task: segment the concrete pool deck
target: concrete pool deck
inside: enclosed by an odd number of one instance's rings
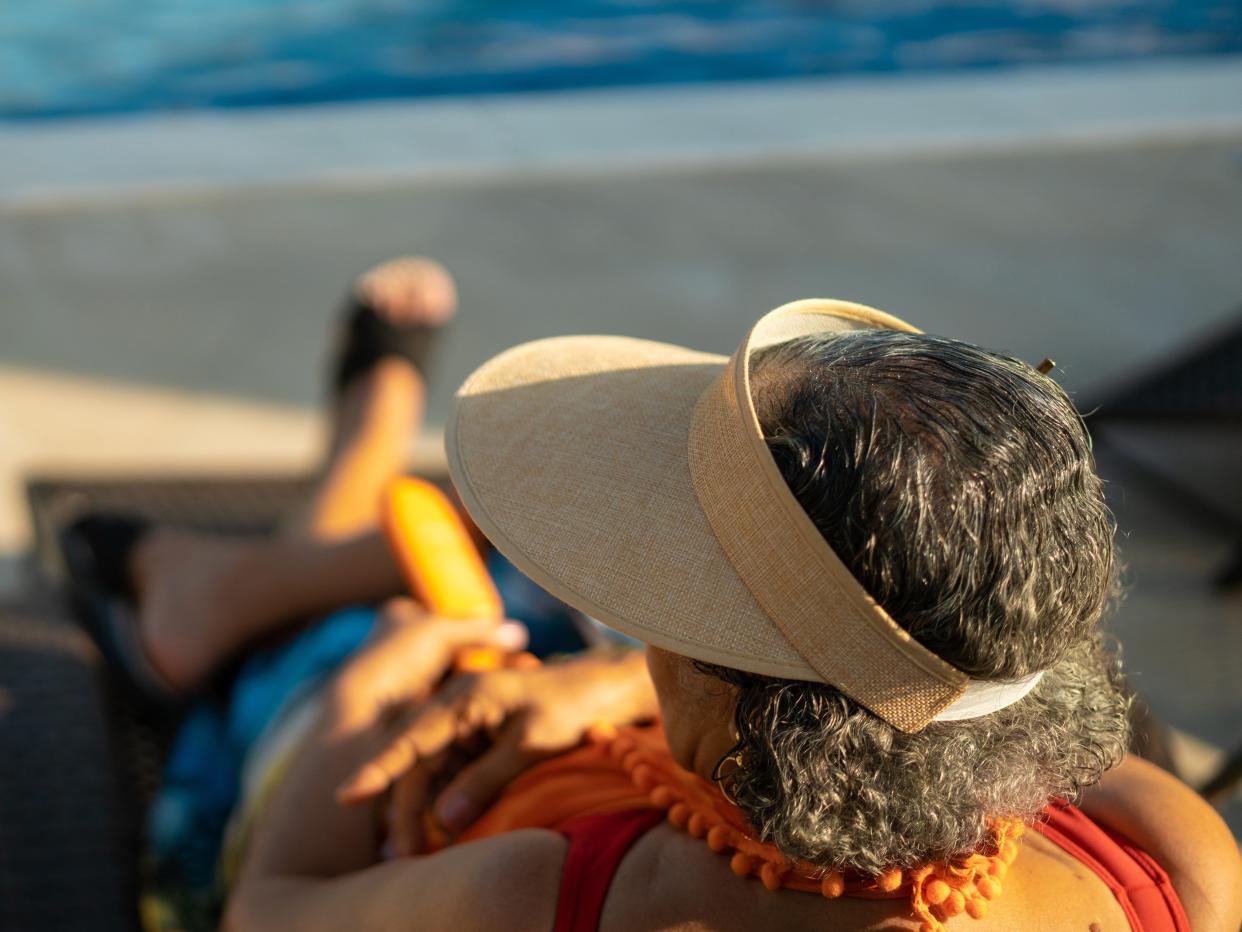
[[[1220,60],[1184,65],[1032,71],[945,79],[851,81],[568,95],[0,127],[0,552],[19,554],[27,541],[20,477],[34,471],[298,468],[315,455],[323,351],[336,300],[350,277],[378,258],[415,250],[443,258],[460,280],[463,312],[444,345],[432,386],[431,421],[440,421],[453,386],[478,362],[515,341],[564,332],[618,332],[729,350],[756,314],[789,298],[826,293],[874,303],[931,330],[1010,350],[1031,361],[1054,356],[1062,383],[1087,405],[1167,353],[1236,319],[1242,302],[1242,61]],[[1107,460],[1135,586],[1116,624],[1158,713],[1208,745],[1195,766],[1208,767],[1215,749],[1235,742],[1242,701],[1242,630],[1235,601],[1214,595],[1206,580],[1231,544],[1132,483]]]

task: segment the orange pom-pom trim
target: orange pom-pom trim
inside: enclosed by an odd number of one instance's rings
[[[708,827],[708,821],[706,816],[700,812],[693,812],[689,818],[687,825],[687,831],[693,837],[698,838],[702,838],[706,835]]]
[[[942,880],[938,879],[932,879],[923,887],[923,895],[927,902],[933,905],[939,905],[945,901],[952,889]]]
[[[675,800],[675,796],[673,790],[667,786],[657,786],[651,790],[649,798],[655,807],[663,809],[669,808]]]
[[[590,736],[592,740],[607,747],[609,757],[620,766],[656,808],[666,810],[669,823],[704,841],[712,851],[730,856],[730,869],[738,876],[756,876],[768,890],[788,889],[817,894],[829,899],[845,896],[868,898],[909,898],[913,918],[920,920],[919,932],[945,932],[944,920],[964,913],[978,920],[988,914],[991,901],[1000,896],[1003,878],[1018,852],[1017,840],[1025,828],[1019,819],[996,820],[991,823],[989,837],[979,852],[942,862],[905,869],[894,868],[873,877],[823,869],[806,862],[791,862],[773,845],[758,840],[736,806],[730,803],[717,787],[676,766],[662,741],[651,739],[638,730],[626,729],[612,737],[602,728]]]
[[[723,825],[716,825],[707,832],[706,839],[709,848],[714,852],[719,853],[724,851],[729,845],[729,830]]]
[[[670,808],[667,815],[668,821],[676,827],[681,828],[686,827],[690,814],[690,809],[684,801],[675,803]]]
[[[875,880],[875,884],[878,889],[886,893],[898,890],[903,885],[903,872],[899,869],[893,869],[878,876]]]
[[[780,888],[782,883],[782,875],[778,868],[770,862],[765,862],[760,868],[759,874],[762,884],[770,891],[774,891]]]
[[[843,895],[845,891],[845,880],[843,874],[839,871],[831,871],[826,874],[821,882],[821,893],[825,898],[834,899]]]
[[[960,914],[965,910],[965,899],[962,893],[958,890],[951,890],[941,906],[946,915],[953,916]]]

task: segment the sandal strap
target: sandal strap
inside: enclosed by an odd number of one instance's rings
[[[120,673],[130,690],[151,705],[161,709],[174,708],[182,698],[154,666],[142,642],[138,617],[134,609],[134,593],[129,571],[129,561],[134,548],[151,526],[139,517],[117,514],[88,514],[77,519],[61,531],[59,538],[76,617],[105,659]]]
[[[392,356],[406,359],[425,376],[432,353],[431,349],[445,325],[441,323],[394,323],[380,313],[369,303],[354,295],[347,305],[343,347],[337,362],[333,384],[338,395],[355,378],[372,368],[381,359]]]
[[[132,515],[99,513],[83,515],[68,526],[61,535],[62,548],[70,573],[79,581],[86,579],[109,595],[133,601],[134,593],[129,566],[130,558],[137,543],[150,529],[149,522]]]

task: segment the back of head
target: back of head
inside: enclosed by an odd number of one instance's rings
[[[754,825],[788,854],[822,865],[871,872],[955,855],[977,847],[991,817],[1031,817],[1052,797],[1072,797],[1123,756],[1126,736],[1125,709],[1113,669],[1100,647],[1097,624],[1116,587],[1113,529],[1084,427],[1058,385],[1020,361],[954,341],[884,329],[804,338],[761,351],[752,364],[752,395],[770,450],[796,498],[858,581],[917,640],[962,671],[980,679],[1009,679],[1047,670],[1035,691],[1014,705],[982,718],[932,724],[917,734],[903,734],[829,685],[774,679],[715,666],[704,669],[738,687],[737,724],[744,763],[730,789]]]

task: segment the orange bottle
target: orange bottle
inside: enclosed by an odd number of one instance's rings
[[[396,558],[410,592],[431,611],[442,616],[467,618],[502,617],[503,607],[499,594],[459,514],[445,494],[433,484],[423,479],[405,477],[394,480],[386,489],[382,523],[391,550]],[[481,670],[504,665],[505,658],[499,649],[484,647],[461,651],[455,662],[456,669]]]

